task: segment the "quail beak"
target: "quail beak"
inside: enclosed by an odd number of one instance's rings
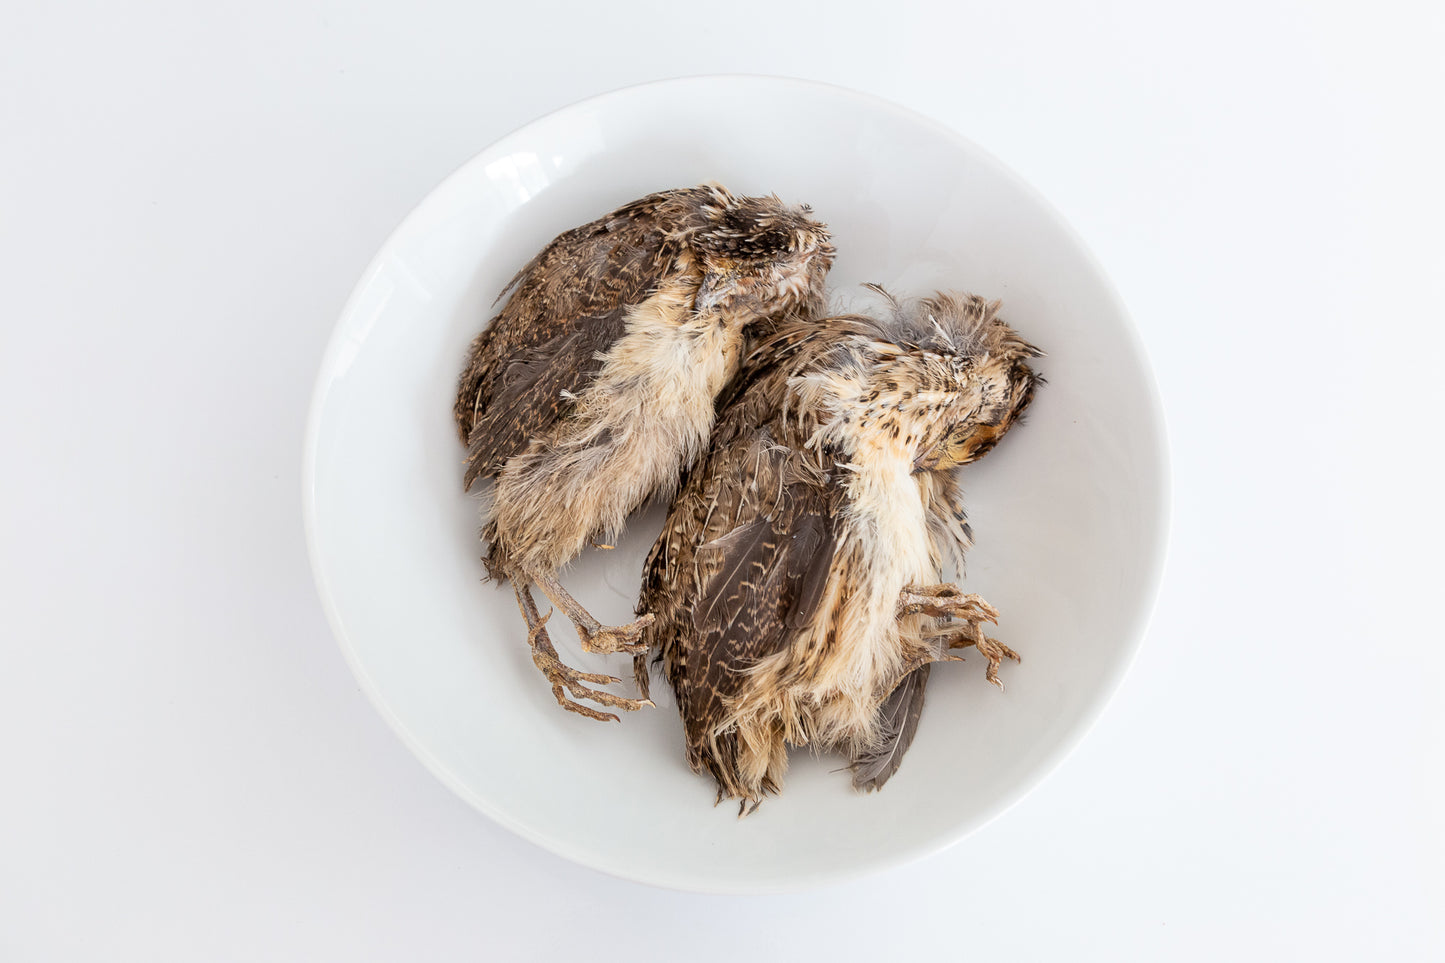
[[[912,473],[917,474],[922,472],[935,470],[940,464],[942,457],[942,445],[936,445],[916,456],[912,464]]]

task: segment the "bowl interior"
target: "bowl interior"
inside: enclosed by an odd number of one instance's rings
[[[892,105],[836,88],[764,78],[699,78],[623,90],[551,114],[500,140],[438,187],[390,238],[353,293],[321,367],[308,438],[306,496],[309,541],[320,592],[343,649],[370,696],[409,746],[442,780],[492,818],[553,851],[599,869],[658,884],[705,890],[752,891],[792,888],[901,862],[954,842],[1019,798],[1064,756],[1115,689],[1143,634],[1162,563],[1167,497],[1165,444],[1151,376],[1132,327],[1106,279],[1067,226],[1029,187],[961,137]],[[918,737],[899,773],[880,794],[855,795],[839,759],[796,752],[784,793],[741,822],[684,763],[680,722],[665,683],[654,686],[658,707],[605,726],[559,710],[529,658],[511,590],[482,582],[477,501],[460,490],[462,450],[449,417],[454,387],[468,342],[490,317],[492,301],[517,269],[554,235],[650,191],[707,181],[810,204],[833,231],[839,253],[831,281],[843,301],[866,280],[912,295],[955,287],[1002,299],[1004,318],[1048,353],[1038,366],[1047,379],[1024,426],[962,477],[977,541],[963,582],[1001,610],[996,634],[1023,655],[1023,664],[1004,666],[1005,693],[986,684],[978,656],[936,670]],[[614,550],[587,553],[564,577],[571,590],[603,620],[629,620],[646,551],[662,525],[657,507],[640,514]],[[553,636],[569,664],[627,677],[628,658],[584,655],[565,627]]]

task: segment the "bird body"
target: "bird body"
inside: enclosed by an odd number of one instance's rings
[[[943,295],[908,304],[889,300],[881,319],[857,315],[782,326],[751,354],[717,421],[708,453],[689,474],[649,559],[639,606],[657,617],[644,631],[678,697],[692,766],[712,773],[723,795],[754,803],[780,786],[790,745],[840,750],[850,759],[859,788],[878,788],[893,774],[916,728],[931,663],[952,660],[949,649],[975,644],[989,659],[989,680],[1011,650],[982,634],[980,623],[997,615],[986,602],[939,581],[947,564],[959,560],[971,541],[953,468],[983,455],[1028,406],[1037,379],[1024,361],[1038,353],[996,317],[997,306],[971,296]],[[639,684],[646,681],[646,664],[638,663]]]
[[[534,583],[572,620],[589,652],[637,651],[647,614],[627,626],[608,628],[595,621],[561,586],[556,573],[594,540],[621,529],[628,515],[652,496],[670,497],[680,475],[702,452],[715,419],[715,398],[735,372],[753,324],[818,312],[833,251],[825,226],[773,197],[739,197],[716,184],[649,195],[556,238],[512,279],[508,303],[471,345],[453,414],[468,452],[465,485],[494,478],[485,535],[489,574],[512,582],[528,626],[535,659],[563,707],[600,720],[617,717],[579,704],[565,694],[628,710],[645,704],[590,687],[613,678],[577,672],[559,663],[528,588]]]

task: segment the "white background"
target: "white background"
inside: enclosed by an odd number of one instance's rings
[[[0,520],[0,960],[815,959],[1442,959],[1445,946],[1445,634],[1439,613],[1445,264],[1444,19],[1439,5],[898,3],[590,4],[143,2],[10,5],[0,35]],[[1147,644],[1118,697],[1077,752],[1021,805],[948,852],[880,877],[791,897],[725,898],[663,892],[580,869],[512,837],[466,807],[413,760],[356,688],[313,594],[300,521],[301,438],[313,373],[346,293],[395,223],[443,176],[501,134],[558,105],[632,82],[700,72],[777,72],[879,93],[954,126],[1022,173],[1074,223],[1118,284],[1155,362],[1174,446],[1175,512],[1170,563]]]

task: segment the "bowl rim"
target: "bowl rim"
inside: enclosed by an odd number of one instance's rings
[[[309,403],[302,449],[302,509],[308,560],[319,599],[334,638],[364,694],[409,751],[439,780],[468,804],[510,832],[562,858],[613,877],[660,888],[712,894],[776,894],[834,885],[894,869],[948,849],[986,826],[1025,799],[1051,776],[1095,727],[1137,660],[1154,616],[1167,563],[1173,516],[1172,454],[1163,401],[1145,343],[1116,285],[1078,231],[1043,194],[991,153],[947,124],[883,97],[836,84],[782,75],[722,73],[679,76],[631,84],[575,100],[516,126],[461,163],[433,187],[392,228],[352,288],[336,320],[320,360]],[[1101,283],[1105,295],[1123,324],[1125,338],[1141,362],[1147,410],[1139,413],[1158,444],[1154,466],[1160,485],[1149,574],[1127,652],[1084,708],[1077,723],[1054,746],[1016,793],[1002,795],[973,820],[959,823],[955,830],[848,866],[763,881],[714,880],[685,873],[632,872],[578,850],[519,821],[455,778],[390,708],[350,642],[328,578],[321,565],[316,497],[316,461],[323,410],[331,379],[348,341],[347,320],[427,207],[469,173],[507,151],[509,142],[532,128],[592,106],[662,88],[743,81],[824,92],[894,116],[935,133],[971,155],[1032,199],[1071,243]]]

